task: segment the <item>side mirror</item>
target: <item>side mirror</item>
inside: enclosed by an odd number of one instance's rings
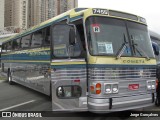
[[[154,54],[158,56],[159,54],[159,47],[157,43],[153,42],[152,41],[152,45],[154,52]]]
[[[72,27],[71,26],[69,33],[69,43],[70,45],[74,45],[76,41],[76,33],[74,28]]]

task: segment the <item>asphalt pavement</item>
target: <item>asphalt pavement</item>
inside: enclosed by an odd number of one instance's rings
[[[18,84],[13,85],[9,85],[7,81],[0,80],[0,112],[5,111],[45,111],[51,111],[52,109],[51,101],[50,97],[35,91]],[[87,117],[82,115],[82,117],[80,116],[82,113],[72,113],[74,117],[67,117],[62,113],[63,114],[58,117],[51,117],[45,118],[47,120],[51,120],[49,119],[56,120],[78,120],[114,120],[119,120],[123,119],[132,120],[147,120],[145,119],[152,120],[159,120],[160,118],[160,116],[158,117],[131,117],[127,118],[121,117],[113,117],[115,118],[108,116],[106,117],[99,115],[96,116],[95,114],[89,114],[90,116]],[[141,111],[158,111],[160,112],[160,107],[157,107],[154,106],[150,107],[141,109]],[[33,118],[24,118],[28,120],[30,120],[35,119]],[[40,118],[36,118],[38,120],[42,119],[43,120],[44,120],[44,118]],[[125,114],[125,112],[120,112],[120,114]],[[9,118],[17,120],[19,118]],[[82,114],[88,114],[88,113],[89,112],[85,112]],[[9,119],[7,118],[0,118],[1,119]],[[160,115],[160,113],[158,114]],[[76,116],[77,114],[77,118]]]

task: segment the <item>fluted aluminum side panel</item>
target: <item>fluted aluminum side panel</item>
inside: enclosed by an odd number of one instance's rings
[[[92,80],[101,80],[105,79],[103,80],[110,79],[122,79],[120,78],[127,79],[135,79],[139,78],[137,79],[141,78],[146,79],[155,78],[156,74],[156,69],[145,68],[141,69],[121,69],[119,68],[115,69],[111,68],[113,69],[105,68],[100,69],[98,68],[91,68],[93,69],[89,69],[89,78]]]
[[[52,77],[51,77],[53,81],[56,80],[54,81],[61,80],[74,80],[78,79],[82,80],[86,80],[86,69],[82,68],[66,68],[62,69],[58,69],[54,71],[52,71]]]

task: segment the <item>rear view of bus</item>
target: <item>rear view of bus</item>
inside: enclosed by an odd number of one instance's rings
[[[134,15],[110,10],[98,9],[92,9],[93,15],[88,16],[86,15],[85,23],[86,27],[86,33],[88,48],[88,107],[89,111],[98,112],[117,111],[140,108],[147,106],[153,105],[155,98],[156,81],[155,74],[155,65],[156,63],[153,52],[150,39],[148,33],[146,22],[144,18]]]

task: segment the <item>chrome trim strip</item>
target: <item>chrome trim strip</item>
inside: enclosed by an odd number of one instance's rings
[[[85,59],[65,59],[61,60],[52,60],[53,63],[60,62],[85,62]]]

